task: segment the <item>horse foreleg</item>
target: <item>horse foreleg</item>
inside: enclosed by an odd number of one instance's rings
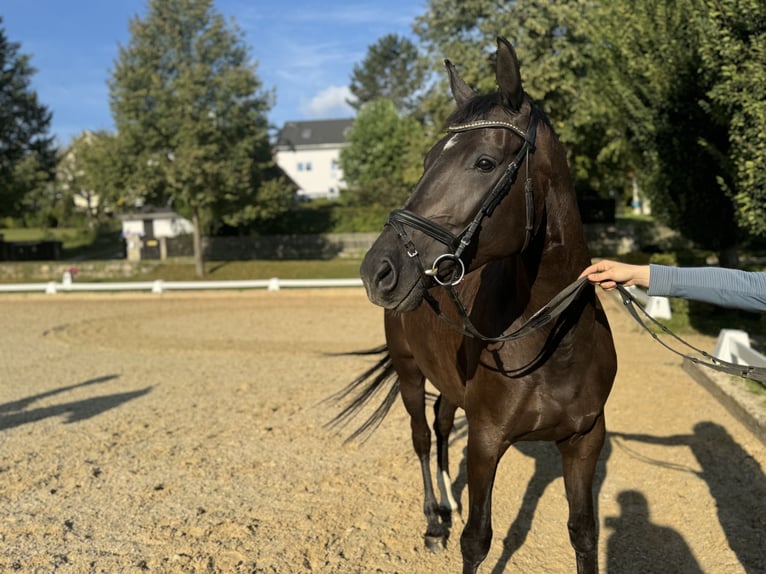
[[[410,416],[413,447],[420,463],[424,489],[424,498],[423,509],[427,522],[427,529],[424,537],[426,547],[430,550],[436,552],[443,548],[446,536],[434,491],[431,473],[430,459],[431,439],[431,431],[426,418],[425,399],[425,379],[414,364],[404,368],[403,366],[397,367],[400,379],[400,391],[406,410]]]
[[[498,463],[507,445],[498,442],[497,433],[491,433],[469,420],[469,430],[467,455],[469,507],[468,516],[461,538],[461,547],[463,562],[463,574],[474,574],[487,555],[491,544],[492,536],[492,524],[491,515],[492,491]]]
[[[449,471],[449,436],[453,428],[455,412],[457,407],[440,395],[437,399],[434,406],[435,419],[434,428],[437,444],[437,479],[441,497],[440,505],[444,515],[443,519],[451,524],[451,514],[458,509],[458,505],[454,498],[452,491],[452,483]]]
[[[598,546],[592,490],[595,470],[605,436],[605,424],[603,413],[593,427],[586,435],[580,435],[558,444],[562,457],[564,481],[569,508],[569,516],[568,525],[570,541],[576,553],[578,574],[596,574],[598,570]]]

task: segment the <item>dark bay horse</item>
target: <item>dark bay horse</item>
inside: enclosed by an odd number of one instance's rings
[[[430,546],[447,535],[445,513],[455,509],[448,471],[447,443],[456,408],[464,409],[468,426],[467,461],[468,517],[460,540],[465,574],[476,572],[491,544],[491,497],[497,466],[505,451],[517,440],[554,440],[560,451],[569,510],[568,526],[579,574],[597,572],[597,539],[592,490],[594,471],[605,436],[604,408],[616,371],[616,358],[609,326],[591,285],[575,279],[590,261],[564,151],[545,116],[523,91],[516,54],[510,44],[499,38],[496,69],[497,93],[477,96],[447,60],[446,65],[457,108],[450,119],[447,133],[427,154],[422,178],[401,210],[395,210],[361,265],[361,275],[370,301],[385,308],[386,347],[380,363],[355,382],[360,404],[389,377],[393,382],[386,406],[377,412],[381,418],[398,391],[411,418],[412,441],[421,465],[425,489],[426,539]],[[438,389],[435,429],[442,504],[437,503],[429,463],[431,435],[426,416],[426,378]]]

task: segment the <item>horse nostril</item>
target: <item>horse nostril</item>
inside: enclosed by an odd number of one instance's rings
[[[380,291],[389,292],[395,288],[398,281],[398,276],[394,267],[390,260],[388,258],[384,258],[378,265],[374,278],[374,283]]]

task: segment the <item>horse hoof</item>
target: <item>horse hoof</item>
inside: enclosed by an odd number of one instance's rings
[[[444,538],[441,536],[436,536],[424,535],[425,546],[429,551],[433,553],[437,553],[441,552],[444,548]]]

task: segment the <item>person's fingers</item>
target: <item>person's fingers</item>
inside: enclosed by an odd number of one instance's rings
[[[580,278],[588,276],[591,281],[590,276],[597,273],[601,273],[605,272],[607,268],[605,266],[602,261],[591,265],[584,269],[580,274]]]

